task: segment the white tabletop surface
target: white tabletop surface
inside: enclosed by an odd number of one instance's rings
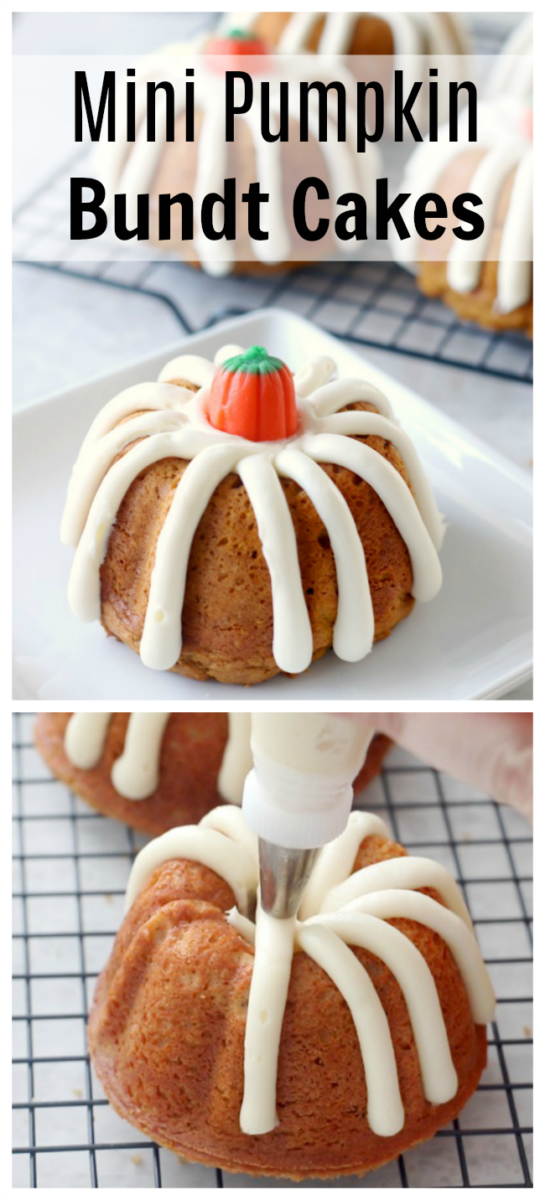
[[[85,278],[71,278],[25,264],[14,264],[14,406],[20,406],[155,351],[180,336],[180,327],[174,314],[161,301],[145,295],[123,292]],[[368,357],[475,433],[520,466],[530,471],[532,460],[532,388],[524,384],[430,361],[366,347]],[[14,49],[19,54],[134,50],[135,54],[182,37],[207,24],[211,14],[15,14]],[[218,284],[201,274],[181,266],[191,294],[191,320],[195,329],[204,323],[218,306]],[[252,282],[239,288],[235,304],[250,309],[267,301],[270,283]],[[514,21],[508,13],[488,17],[480,13],[480,30],[487,21],[501,22],[502,31]],[[56,166],[44,156],[44,180]],[[531,699],[531,684],[512,698]],[[22,191],[15,200],[26,199]]]

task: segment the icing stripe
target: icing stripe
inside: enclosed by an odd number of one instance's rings
[[[333,912],[360,898],[381,889],[416,889],[429,888],[437,891],[448,908],[463,920],[469,929],[473,929],[471,919],[460,890],[458,886],[448,871],[436,861],[422,857],[402,856],[369,866],[354,873],[343,882],[331,888],[326,895],[320,912]]]
[[[218,96],[216,105],[206,106],[200,134],[196,181],[194,186],[195,206],[197,211],[201,210],[205,195],[213,193],[223,195],[227,170],[227,148],[220,101]],[[195,249],[202,263],[206,265],[209,272],[218,275],[225,274],[230,270],[234,256],[234,246],[225,240],[213,241],[206,238],[199,222],[195,239]],[[184,147],[183,153],[188,150]]]
[[[240,1125],[243,1132],[249,1135],[264,1134],[273,1130],[279,1123],[276,1108],[276,1082],[282,1025],[290,981],[296,919],[279,920],[270,916],[258,906],[254,962],[247,1009],[244,1064],[244,1093],[240,1116]]]
[[[533,82],[533,17],[531,13],[513,32],[507,39],[500,54],[495,58],[486,86],[487,99],[500,98],[505,94],[519,96],[524,100],[531,94]],[[519,70],[516,66],[516,59],[518,55],[522,55]]]
[[[324,433],[339,433],[348,436],[379,436],[392,443],[402,458],[411,484],[416,502],[435,547],[440,548],[444,534],[442,518],[438,512],[430,485],[414,446],[406,432],[379,414],[370,412],[350,411],[335,414],[324,420],[321,427]]]
[[[425,601],[433,599],[440,589],[442,582],[442,572],[435,548],[416,504],[402,477],[389,462],[367,446],[337,434],[321,434],[308,439],[306,445],[307,453],[317,461],[339,465],[353,471],[372,487],[384,504],[407,548],[410,557],[413,577],[412,593],[416,600]]]
[[[310,398],[311,409],[320,418],[328,417],[349,404],[357,402],[364,402],[372,404],[381,414],[394,422],[391,406],[386,396],[378,389],[372,385],[360,379],[347,378],[330,382],[312,391]]]
[[[317,389],[328,383],[336,372],[336,365],[333,359],[326,356],[320,356],[298,370],[294,375],[294,385],[297,396],[304,399]]]
[[[485,223],[484,230],[476,245],[471,241],[457,240],[448,254],[447,281],[453,289],[462,293],[468,293],[476,288],[481,274],[483,258],[486,258],[494,226],[494,217],[499,194],[511,170],[518,164],[522,152],[520,140],[506,144],[503,144],[492,150],[481,161],[477,167],[471,183],[472,190],[481,198],[482,204],[479,210]]]
[[[85,471],[83,478],[84,487],[74,475],[72,482],[78,486],[77,503],[71,511],[67,506],[66,513],[72,512],[79,520],[64,521],[61,530],[61,538],[64,543],[76,545],[82,535],[94,496],[118,455],[129,445],[139,439],[167,432],[174,432],[180,428],[180,416],[173,413],[170,417],[163,411],[146,413],[118,425],[98,441],[87,448],[84,457],[80,456],[79,467]]]
[[[300,920],[305,920],[309,917],[320,912],[326,895],[351,874],[360,845],[370,835],[388,836],[386,825],[378,816],[365,812],[353,811],[350,815],[347,826],[341,835],[322,849],[302,898],[299,914]]]
[[[472,144],[465,141],[450,143],[446,124],[439,131],[439,141],[432,144],[428,140],[414,151],[407,165],[402,190],[420,194],[441,188],[442,176],[458,158],[473,152],[478,163],[465,189],[482,197],[483,204],[479,210],[485,221],[485,231],[476,242],[454,241],[447,258],[447,281],[450,287],[463,294],[472,291],[478,286],[484,262],[493,250],[498,261],[495,312],[509,314],[530,301],[532,294],[532,174],[533,146],[524,131],[526,110],[532,99],[531,21],[520,33],[520,45],[512,50],[508,43],[491,74],[486,89],[487,100],[480,104],[478,114],[478,143]],[[411,270],[424,258],[422,243],[413,229],[409,238],[402,242],[394,236],[391,240],[395,257]],[[515,179],[508,201],[499,251],[490,242],[502,189],[507,184],[511,171],[515,171]],[[520,58],[520,69],[514,55],[525,50],[528,54]],[[465,126],[465,113],[461,123]]]
[[[171,360],[164,366],[159,375],[159,382],[168,382],[177,379],[183,379],[200,387],[210,385],[214,372],[214,365],[201,356],[193,355],[181,355]]]
[[[88,448],[114,429],[119,422],[138,412],[156,410],[160,411],[182,409],[184,401],[194,396],[186,389],[162,382],[148,382],[135,385],[123,391],[109,401],[98,413],[91,425],[80,450],[80,459]]]
[[[96,493],[81,537],[77,547],[70,577],[68,593],[70,605],[74,614],[84,621],[100,619],[100,568],[106,553],[110,533],[120,506],[130,486],[142,470],[172,455],[173,451],[172,434],[156,434],[137,444],[112,466]]]
[[[377,1136],[390,1137],[400,1132],[404,1124],[404,1112],[400,1092],[393,1044],[387,1019],[377,994],[366,970],[344,942],[329,927],[308,925],[297,930],[297,943],[328,975],[341,993],[349,1008],[357,1033],[365,1072],[368,1100],[367,1116],[370,1128]]]
[[[250,713],[238,713],[230,712],[228,716],[229,726],[229,736],[218,778],[218,789],[222,797],[231,804],[241,805],[244,782],[253,765],[250,747],[251,717]]]
[[[358,661],[371,651],[374,638],[374,616],[363,547],[349,506],[339,490],[324,472],[308,457],[297,450],[288,448],[278,455],[276,465],[278,472],[296,481],[307,494],[327,530],[335,561],[338,595],[338,605],[333,634],[333,648],[340,659],[353,662]]]
[[[228,923],[232,926],[238,934],[251,945],[255,947],[256,927],[254,922],[241,914],[236,907],[228,911],[226,915]]]
[[[314,12],[302,11],[292,13],[282,32],[278,44],[278,50],[280,54],[298,53],[304,49],[311,34],[318,14]]]
[[[313,640],[311,627],[302,587],[295,532],[288,504],[275,470],[267,455],[246,457],[239,465],[239,472],[255,514],[264,557],[270,572],[274,621],[273,644],[274,660],[282,671],[296,674],[306,669],[312,660]]]
[[[325,15],[325,20],[319,43],[319,51],[323,53],[338,54],[348,53],[357,23],[360,17],[360,12],[345,13],[329,11]],[[312,14],[315,20],[316,14]]]
[[[497,311],[508,312],[525,304],[531,294],[533,269],[532,257],[533,253],[533,152],[528,150],[517,167],[501,241],[497,281]]]
[[[235,896],[237,905],[244,914],[249,909],[251,898],[257,887],[257,864],[243,847],[214,829],[191,826],[184,826],[167,832],[144,847],[137,856],[130,873],[126,896],[125,912],[129,911],[138,895],[145,886],[152,873],[163,863],[176,859],[201,863],[217,873],[231,888]]]
[[[382,890],[367,896],[358,898],[345,906],[345,911],[365,913],[385,920],[406,919],[418,922],[437,933],[448,946],[463,978],[470,1004],[474,1021],[478,1024],[484,1024],[493,1019],[495,1008],[495,997],[474,934],[460,917],[427,895],[415,891],[395,890]],[[330,918],[323,913],[319,920],[327,922]]]
[[[428,964],[412,942],[392,926],[372,916],[345,913],[332,915],[326,924],[349,945],[364,949],[380,958],[396,978],[403,993],[409,1014],[421,1069],[424,1092],[428,1101],[435,1104],[447,1103],[457,1093],[458,1085],[445,1026],[433,977]],[[309,924],[318,921],[316,916]],[[340,989],[344,993],[344,982]]]
[[[203,817],[200,823],[201,827],[214,830],[230,838],[244,849],[249,857],[256,858],[258,851],[258,845],[256,836],[244,820],[240,807],[228,806],[218,806]],[[250,714],[239,714],[249,718]]]
[[[132,713],[127,728],[123,753],[112,766],[112,783],[119,793],[130,800],[137,801],[146,799],[155,792],[159,784],[160,756],[163,737],[171,713]]]
[[[66,753],[72,763],[80,769],[89,770],[96,766],[102,757],[112,713],[73,713],[66,728],[64,745]]]
[[[171,668],[178,661],[182,646],[182,617],[187,569],[194,536],[202,516],[217,486],[236,466],[241,453],[239,447],[228,446],[211,446],[189,462],[179,483],[158,539],[143,632],[140,647],[140,655],[145,665],[158,670]]]
[[[136,801],[149,798],[158,787],[162,741],[171,713],[131,713],[128,720],[123,751],[112,767],[111,777],[113,785],[122,797]],[[241,805],[244,780],[252,765],[250,745],[250,713],[230,713],[228,737],[218,777],[218,789],[226,800],[235,805]],[[80,769],[89,770],[97,766],[104,752],[112,713],[74,713],[70,718],[64,735],[64,750],[71,762]],[[244,822],[237,825],[228,808],[221,807],[209,813],[201,823],[239,840],[251,854],[255,851],[255,838]]]

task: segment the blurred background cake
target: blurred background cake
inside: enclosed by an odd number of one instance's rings
[[[198,822],[210,809],[223,802],[240,805],[244,780],[252,765],[250,750],[250,713],[184,713],[41,713],[35,722],[34,735],[37,747],[52,772],[97,811],[117,819],[144,833],[156,835],[175,826]],[[362,791],[379,772],[390,743],[382,734],[373,738],[364,766],[355,783],[356,792]]]
[[[417,196],[426,191],[437,191],[451,209],[454,196],[469,192],[482,198],[483,206],[475,209],[485,220],[485,232],[476,244],[455,239],[452,230],[456,219],[444,222],[448,231],[437,241],[422,241],[414,231],[406,242],[393,237],[391,246],[398,260],[416,273],[419,287],[428,296],[441,298],[463,319],[473,320],[485,327],[498,330],[521,330],[532,336],[533,328],[533,170],[532,27],[531,17],[507,40],[503,56],[495,62],[478,107],[478,142],[468,144],[466,114],[460,114],[461,140],[450,143],[446,124],[439,132],[438,144],[427,141],[416,148],[408,163],[402,189]]]
[[[110,210],[115,192],[127,195],[127,226],[135,227],[138,215],[138,196],[146,192],[150,198],[150,239],[163,250],[176,250],[183,258],[216,275],[280,269],[355,251],[355,242],[338,239],[334,227],[338,195],[358,192],[367,198],[369,220],[375,213],[375,181],[380,172],[381,158],[377,147],[369,143],[365,154],[357,153],[355,80],[341,64],[322,64],[316,74],[324,84],[340,79],[347,94],[346,139],[337,134],[337,108],[333,93],[328,93],[328,138],[320,142],[317,94],[309,93],[309,140],[303,140],[299,131],[299,84],[308,74],[303,61],[284,62],[277,76],[274,55],[268,54],[269,45],[253,33],[231,28],[223,35],[208,34],[191,43],[169,46],[163,52],[139,63],[136,82],[137,112],[135,141],[127,142],[121,115],[118,119],[115,143],[102,139],[96,154],[96,173],[104,185]],[[216,241],[204,236],[200,227],[201,200],[208,195],[226,196],[225,179],[236,183],[236,235]],[[173,142],[166,139],[166,124],[162,109],[157,119],[155,141],[148,141],[146,119],[146,79],[158,75],[176,86],[176,117]],[[252,108],[235,119],[233,143],[225,142],[225,69],[245,69],[255,80]],[[330,219],[330,229],[319,242],[304,239],[293,220],[293,200],[300,181],[316,177],[328,187],[331,200],[318,199],[315,189],[308,190],[305,209],[307,227],[314,231],[321,217]],[[195,240],[181,240],[182,218],[179,204],[174,204],[170,216],[171,238],[160,232],[159,195],[180,196],[183,192],[193,197]],[[260,227],[269,237],[250,237],[248,208],[242,198],[256,181],[268,199],[264,211],[260,209]],[[188,136],[185,100],[186,68],[190,62],[194,71],[195,103],[194,129]],[[260,71],[269,82],[271,139],[262,137]],[[289,84],[288,140],[277,140],[281,109],[280,81]],[[216,205],[213,227],[221,229],[226,210]],[[124,114],[121,92],[118,98],[118,114]]]

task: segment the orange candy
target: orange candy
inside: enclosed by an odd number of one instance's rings
[[[263,347],[253,346],[243,353],[228,360],[216,370],[211,385],[207,413],[210,423],[218,430],[253,441],[263,442],[282,440],[292,437],[297,431],[298,419],[293,378],[289,369],[281,360],[271,357]]]
[[[214,56],[220,56],[224,61],[219,67],[229,69],[236,69],[241,65],[236,61],[241,58],[263,57],[264,61],[259,67],[259,72],[265,69],[267,64],[265,57],[268,53],[268,48],[263,41],[247,31],[233,30],[227,36],[213,38],[206,47],[206,54],[212,58],[212,67]],[[244,64],[246,71],[250,64]]]

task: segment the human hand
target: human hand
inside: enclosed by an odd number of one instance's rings
[[[533,810],[533,717],[531,713],[376,713],[360,715],[365,722],[371,718],[376,729],[390,737],[397,743],[432,766],[450,774],[492,796],[500,802],[515,806],[531,823]]]

